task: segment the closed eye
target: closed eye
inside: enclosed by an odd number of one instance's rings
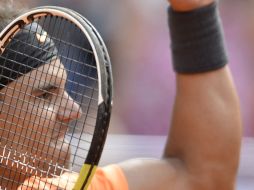
[[[38,98],[47,100],[52,99],[50,98],[54,95],[53,94],[48,92],[45,92],[40,95],[36,96]]]
[[[46,100],[50,100],[52,97],[53,96],[57,94],[59,90],[59,88],[55,86],[51,85],[44,87],[41,89],[37,89],[32,92],[33,95],[37,98],[43,99]]]

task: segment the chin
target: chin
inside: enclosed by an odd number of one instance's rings
[[[0,151],[8,153],[9,156],[0,159],[1,163],[0,164],[0,176],[5,177],[4,181],[1,181],[1,183],[7,184],[11,181],[15,180],[18,184],[12,184],[12,187],[5,186],[8,189],[17,189],[18,185],[22,184],[25,179],[34,175],[44,177],[54,177],[58,176],[64,172],[69,169],[71,152],[70,148],[70,144],[63,138],[57,140],[57,142],[51,143],[47,146],[41,147],[41,151],[37,150],[36,153],[29,152],[24,153],[24,152],[17,154],[15,150],[8,149],[0,147]],[[17,164],[17,157],[19,161],[19,164]],[[3,188],[1,185],[0,183],[0,189]]]
[[[33,168],[37,168],[32,171],[28,170],[30,174],[38,176],[47,177],[53,177],[58,176],[62,173],[69,169],[71,152],[70,145],[64,138],[65,137],[61,137],[56,140],[52,140],[48,145],[44,145],[33,152],[33,151],[28,155],[26,160],[31,160],[33,161],[28,164]]]

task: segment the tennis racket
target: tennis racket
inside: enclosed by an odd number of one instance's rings
[[[0,189],[16,189],[21,186],[25,186],[24,181],[32,177],[41,178],[57,178],[64,175],[66,183],[75,185],[63,187],[60,179],[58,184],[54,183],[54,187],[68,189],[87,189],[100,159],[105,141],[110,119],[112,103],[112,73],[110,59],[104,42],[92,24],[79,14],[66,8],[46,6],[33,9],[20,16],[8,25],[0,34],[0,117]],[[79,173],[78,178],[73,181],[66,173]]]

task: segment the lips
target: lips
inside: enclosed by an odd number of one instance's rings
[[[66,125],[62,124],[62,125],[56,127],[56,125],[54,128],[52,132],[52,134],[51,139],[54,140],[58,140],[64,137],[68,129],[68,125]]]

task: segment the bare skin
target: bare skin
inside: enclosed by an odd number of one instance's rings
[[[186,12],[184,11],[189,11],[200,8],[201,7],[208,5],[215,1],[216,0],[168,0],[168,1],[171,5],[174,10],[181,11]]]
[[[15,186],[9,179],[16,179],[13,181],[21,183],[28,177],[34,175],[37,171],[39,175],[46,175],[39,170],[48,171],[49,166],[39,161],[45,159],[48,161],[68,169],[70,153],[69,143],[64,141],[64,136],[68,128],[69,121],[79,118],[82,113],[80,108],[67,93],[64,89],[67,76],[63,66],[58,59],[49,64],[46,64],[24,75],[1,90],[4,95],[1,102],[0,125],[5,127],[0,129],[0,154],[6,157],[9,153],[9,159],[4,159],[0,165],[0,176],[7,178],[1,180],[1,185],[5,186],[7,183],[8,189],[15,189]],[[26,166],[22,169],[21,165],[13,164],[14,156],[20,160],[29,160],[30,157],[37,158],[42,158],[29,163],[40,169],[32,170],[31,173],[26,172]],[[57,170],[55,174],[62,172]],[[20,184],[16,183],[16,188]],[[17,150],[16,154],[13,150]],[[35,80],[39,78],[40,80]]]
[[[161,160],[134,160],[126,162],[121,165],[124,170],[128,180],[130,190],[138,190],[143,189],[150,190],[154,189],[161,190],[209,190],[220,189],[231,190],[235,189],[235,183],[239,161],[242,127],[238,96],[235,89],[229,68],[226,67],[216,71],[191,75],[177,74],[177,90],[169,137],[165,147],[164,158]],[[187,11],[196,9],[214,2],[213,0],[171,0],[170,3],[174,10],[181,11]]]
[[[169,137],[165,147],[164,155],[162,159],[134,159],[119,164],[123,170],[128,182],[130,190],[212,190],[217,189],[230,190],[234,190],[239,160],[241,141],[242,127],[238,96],[236,92],[229,68],[227,66],[223,68],[215,71],[205,73],[188,75],[181,74],[177,74],[177,90]],[[173,9],[180,11],[190,11],[209,4],[214,0],[169,0]]]

